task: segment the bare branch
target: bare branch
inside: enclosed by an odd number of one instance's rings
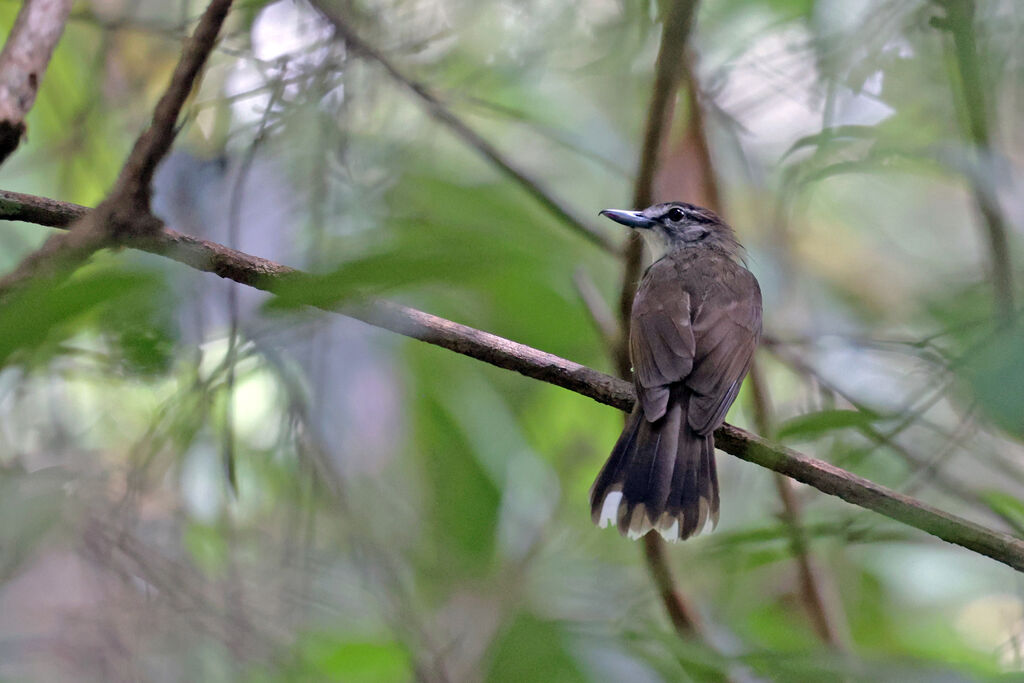
[[[62,34],[70,13],[72,0],[25,0],[0,55],[0,164],[18,147],[26,129],[25,118],[35,102],[36,96],[54,49]]]
[[[1005,523],[1007,529],[1013,529],[1014,521],[987,503],[981,493],[962,481],[935,468],[923,457],[900,442],[896,437],[922,416],[922,409],[918,408],[902,419],[900,423],[885,433],[869,423],[858,425],[857,430],[878,446],[884,446],[903,459],[915,472],[927,472],[929,480],[938,488],[968,504],[981,513],[999,518]],[[811,379],[831,394],[840,398],[860,412],[873,412],[871,408],[843,390],[798,356],[788,353],[778,345],[762,343],[762,346],[794,372]],[[936,400],[942,396],[941,392],[934,395]],[[905,410],[910,411],[909,404]],[[929,401],[926,407],[933,402]]]
[[[782,474],[832,495],[996,560],[1024,572],[1024,541],[992,530],[899,493],[830,464],[802,454],[726,423],[715,432],[716,444],[722,451]],[[324,308],[435,345],[559,386],[627,412],[631,410],[636,396],[632,384],[581,365],[507,339],[404,306],[380,301],[340,310]],[[286,279],[303,275],[294,269],[214,243],[163,228],[152,234],[128,238],[123,245],[159,254],[193,267],[270,293]],[[0,190],[0,220],[29,221],[41,217],[53,227],[67,227],[88,211],[86,207]]]
[[[674,628],[680,635],[704,634],[704,626],[699,614],[686,595],[680,590],[671,570],[665,550],[665,542],[657,533],[648,533],[642,538],[645,561],[652,579],[659,592],[663,604]]]
[[[429,115],[446,127],[457,137],[487,159],[501,171],[510,177],[549,212],[585,238],[609,252],[616,253],[620,247],[607,233],[592,226],[577,216],[570,208],[544,188],[541,182],[507,158],[493,145],[445,106],[437,96],[421,83],[407,76],[382,53],[360,37],[345,18],[335,9],[317,0],[313,0],[313,4],[325,19],[331,23],[348,48],[360,55],[380,65],[391,78],[416,96],[423,104]]]
[[[849,637],[846,619],[841,602],[835,594],[834,585],[829,575],[812,555],[803,522],[800,502],[793,490],[793,481],[777,473],[773,479],[783,507],[782,519],[789,533],[790,547],[797,568],[801,600],[819,637],[833,648],[842,651],[849,650]],[[692,62],[692,54],[683,60],[684,79],[686,86],[688,125],[680,146],[691,158],[690,171],[685,173],[694,189],[697,201],[719,213],[724,214],[720,189],[711,154],[701,100],[700,86]],[[760,369],[759,361],[755,357],[746,380],[752,401],[755,428],[763,435],[769,435],[774,431],[770,395]]]

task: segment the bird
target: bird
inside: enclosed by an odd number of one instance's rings
[[[635,540],[654,530],[668,541],[680,541],[702,532],[710,519],[713,529],[719,518],[719,496],[713,432],[722,424],[749,369],[762,329],[762,299],[758,280],[745,266],[744,252],[733,229],[712,210],[675,200],[637,211],[606,209],[599,214],[641,233],[654,258],[641,279],[632,304],[628,345],[637,399],[620,437],[590,490],[591,520],[600,527],[615,525],[621,534]]]

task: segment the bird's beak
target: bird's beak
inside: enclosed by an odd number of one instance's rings
[[[656,225],[655,221],[645,216],[640,212],[636,211],[615,210],[608,209],[600,211],[599,215],[605,216],[616,222],[631,228],[644,229],[648,229],[652,228]]]

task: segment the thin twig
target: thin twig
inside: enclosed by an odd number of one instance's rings
[[[665,543],[657,533],[648,533],[642,538],[644,556],[650,574],[671,622],[676,631],[682,635],[690,636],[696,634],[703,636],[705,629],[699,614],[692,603],[679,587],[672,573],[665,550]]]
[[[899,493],[830,464],[807,456],[726,423],[715,432],[716,444],[722,451],[785,475],[832,495],[996,560],[1024,572],[1024,541],[992,530]],[[355,307],[336,309],[323,304],[323,310],[339,313],[575,392],[627,412],[631,410],[636,396],[630,383],[548,353],[408,307],[377,300]],[[155,233],[128,238],[123,246],[162,255],[191,267],[271,293],[286,280],[304,276],[300,271],[211,242],[182,234],[165,227]],[[89,212],[84,206],[0,190],[0,219],[31,222],[65,228]]]
[[[577,216],[570,208],[544,188],[541,182],[509,159],[487,140],[451,111],[428,87],[406,75],[382,53],[358,35],[353,27],[336,9],[317,0],[312,0],[312,4],[328,22],[332,24],[345,45],[354,52],[380,65],[391,78],[417,97],[423,104],[428,114],[451,131],[457,137],[487,159],[497,168],[512,179],[549,212],[577,233],[609,252],[616,253],[619,247],[609,234],[589,224]]]
[[[79,552],[134,586],[140,581],[155,588],[159,600],[172,606],[177,614],[188,614],[190,626],[234,649],[236,655],[252,657],[288,640],[285,629],[268,614],[262,614],[257,618],[245,616],[261,610],[253,603],[245,604],[245,611],[229,609],[228,599],[232,581],[213,581],[189,563],[170,558],[122,526],[122,520],[92,517],[85,520],[83,538]]]
[[[25,118],[33,105],[54,49],[62,34],[71,10],[72,0],[24,0],[17,17],[0,55],[0,164],[18,147],[26,129]]]
[[[969,182],[975,205],[983,223],[988,248],[997,315],[1000,324],[1007,325],[1013,316],[1014,302],[1011,259],[1006,221],[996,196],[996,188],[990,186],[999,176],[987,168],[995,158],[989,126],[988,90],[984,87],[975,34],[975,0],[935,0],[947,12],[945,17],[933,19],[932,24],[951,33],[953,60],[956,71],[953,79],[954,93],[963,114],[960,118],[964,134],[971,143],[975,156]]]
[[[573,274],[573,281],[581,300],[588,312],[596,330],[600,335],[606,347],[610,349],[616,348],[619,343],[619,325],[617,320],[600,293],[596,285],[585,269],[581,267],[575,270]]]
[[[239,342],[239,318],[238,287],[230,286],[227,292],[227,307],[230,319],[228,335],[228,347],[225,357],[226,371],[223,410],[222,460],[224,471],[230,490],[237,496],[238,488],[236,465],[236,448],[233,418],[234,413],[237,361]],[[267,102],[252,144],[248,147],[236,174],[235,181],[231,190],[228,211],[228,246],[237,247],[240,241],[241,222],[244,188],[258,149],[264,143],[271,115],[282,95],[284,84],[278,79]]]

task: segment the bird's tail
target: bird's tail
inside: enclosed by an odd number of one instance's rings
[[[631,414],[619,439],[591,489],[591,511],[593,522],[602,528],[615,523],[622,534],[636,539],[655,529],[668,541],[682,540],[701,532],[709,519],[717,525],[719,506],[719,492],[715,462],[713,436],[697,434],[690,426],[687,419],[688,395],[670,398],[665,415],[653,423],[646,420],[639,405]]]

